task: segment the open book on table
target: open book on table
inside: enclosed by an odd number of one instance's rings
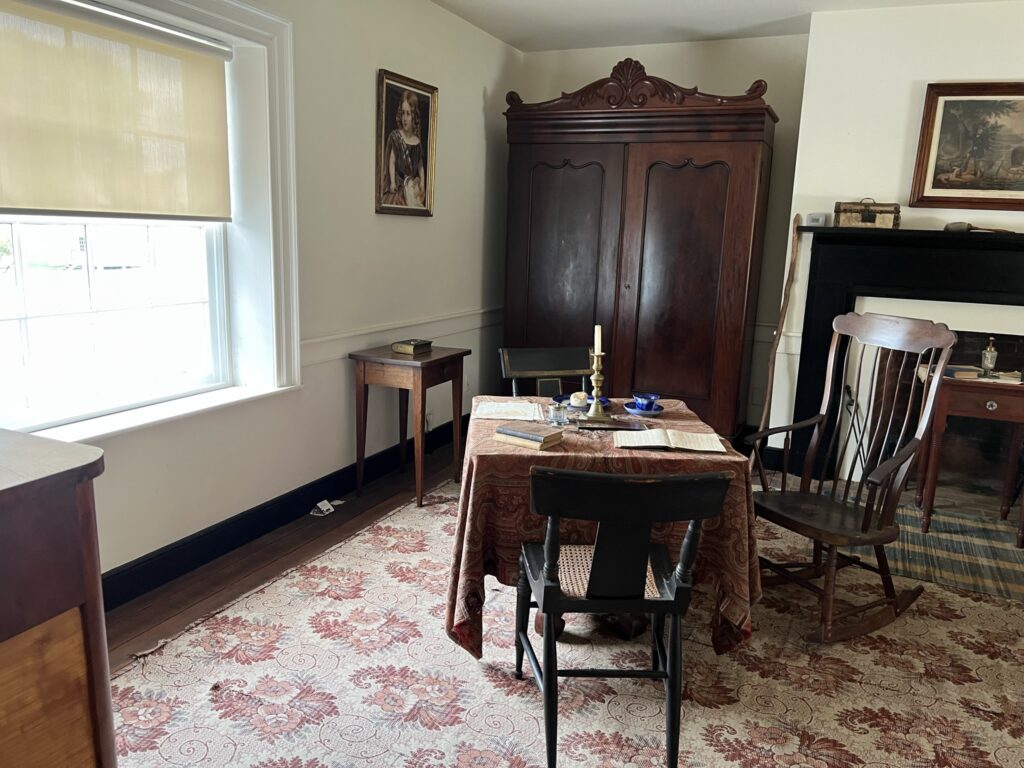
[[[687,432],[682,430],[666,429],[659,428],[638,432],[616,432],[613,439],[615,448],[634,448],[649,449],[654,448],[710,452],[727,452],[717,434]]]

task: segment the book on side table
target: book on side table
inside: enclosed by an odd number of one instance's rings
[[[414,355],[424,353],[429,351],[433,341],[421,339],[405,339],[407,340],[396,341],[391,344],[392,351],[398,354],[403,354]]]
[[[542,450],[547,450],[556,446],[563,441],[563,430],[543,424],[517,421],[502,424],[495,428],[495,439],[510,444]]]
[[[684,432],[686,431],[659,428],[647,430],[642,432],[616,432],[614,436],[614,447],[619,448],[663,449],[707,452],[726,452],[720,437],[716,434]]]

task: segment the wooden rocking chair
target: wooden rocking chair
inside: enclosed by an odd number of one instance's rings
[[[896,594],[884,547],[898,538],[900,530],[894,517],[922,436],[931,421],[935,396],[956,335],[941,323],[882,315],[850,313],[836,318],[825,378],[825,390],[820,412],[805,421],[756,433],[746,438],[754,447],[754,463],[764,490],[754,494],[756,515],[813,540],[812,562],[775,563],[762,556],[760,565],[777,575],[763,583],[793,582],[819,595],[821,626],[805,639],[814,642],[835,642],[866,634],[888,624],[905,611],[924,590],[920,585]],[[839,612],[834,610],[837,571],[852,564],[880,574],[884,598]],[[761,459],[761,446],[766,437],[785,433],[781,490],[772,492]],[[787,489],[787,472],[792,432],[813,427],[797,491]],[[838,548],[872,546],[878,566],[872,565]],[[820,587],[809,579],[825,577]]]

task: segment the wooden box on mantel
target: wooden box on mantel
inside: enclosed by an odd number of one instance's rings
[[[871,198],[864,198],[856,202],[836,202],[834,212],[834,227],[865,227],[898,229],[900,225],[900,205],[896,203],[877,203]]]

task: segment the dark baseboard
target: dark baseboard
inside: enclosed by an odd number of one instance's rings
[[[104,603],[107,611],[115,608],[201,566],[306,514],[321,500],[341,498],[355,490],[355,465],[352,464],[182,539],[104,573],[102,579]],[[365,459],[364,482],[371,482],[399,468],[399,448],[397,444]],[[424,450],[430,452],[452,443],[452,421],[427,432]],[[467,427],[469,416],[462,416],[463,435]],[[406,454],[411,458],[413,454],[411,444]]]

